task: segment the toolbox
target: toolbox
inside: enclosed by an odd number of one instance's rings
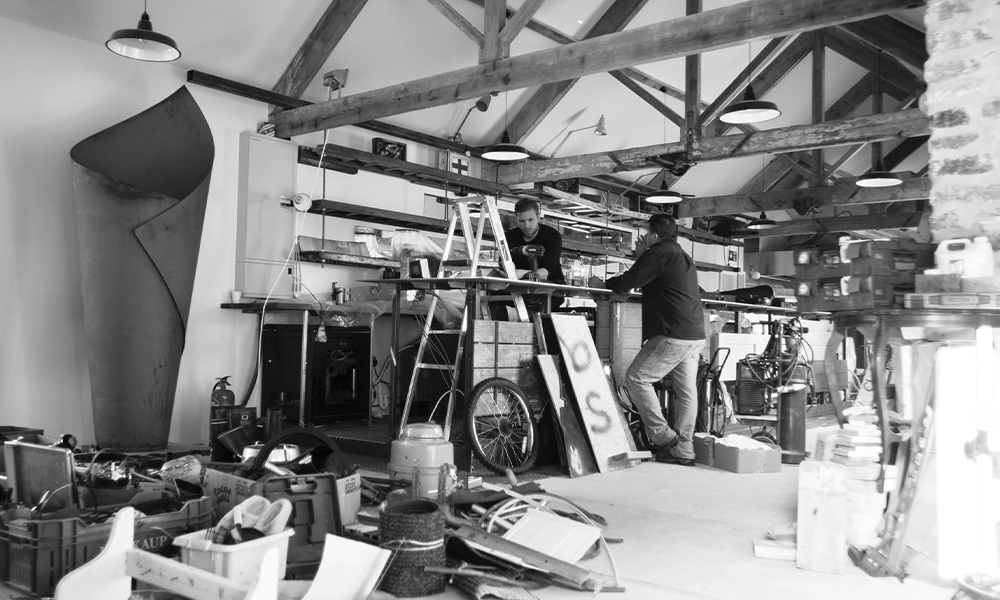
[[[904,274],[894,276],[851,276],[799,281],[796,289],[797,309],[801,312],[827,312],[881,308],[902,307],[904,295],[914,291],[912,280],[908,280]]]
[[[51,596],[58,582],[64,575],[96,557],[109,539],[112,526],[112,518],[101,524],[89,525],[80,518],[54,520],[12,519],[0,531],[0,581],[13,588],[38,596]],[[135,524],[134,547],[153,552],[171,545],[172,538],[181,533],[209,528],[212,523],[212,500],[208,496],[186,501],[178,511],[137,518]]]
[[[834,277],[871,275],[882,276],[898,275],[906,273],[912,278],[914,274],[933,267],[935,263],[934,253],[937,246],[904,240],[866,240],[846,242],[839,245],[822,246],[800,250],[795,253],[796,277],[801,280],[807,280]]]
[[[959,310],[964,309],[977,309],[1000,310],[1000,293],[981,293],[913,293],[904,295],[904,308],[926,308]]]
[[[287,525],[295,531],[288,541],[286,579],[310,579],[317,573],[322,556],[327,534],[343,535],[335,473],[273,477],[266,480],[260,493],[272,502],[286,497],[291,503],[293,508]]]

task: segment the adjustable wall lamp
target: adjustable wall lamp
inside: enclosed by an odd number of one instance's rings
[[[594,134],[598,136],[606,136],[607,132],[605,116],[602,113],[597,124],[591,126],[575,129],[568,131],[563,139],[551,154],[550,157],[554,157],[556,154],[566,142],[572,134],[581,131],[592,129],[595,129]]]

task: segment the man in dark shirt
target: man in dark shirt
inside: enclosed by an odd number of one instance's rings
[[[561,235],[555,228],[540,223],[540,205],[536,200],[522,199],[515,204],[516,228],[505,231],[505,237],[512,252],[514,264],[522,280],[527,273],[521,275],[521,271],[531,272],[531,265],[528,257],[514,250],[526,245],[540,245],[544,247],[544,255],[538,259],[537,280],[565,284],[561,263],[562,242]]]
[[[699,355],[705,343],[704,318],[696,271],[693,261],[677,243],[677,225],[673,218],[659,214],[650,217],[648,236],[636,246],[637,261],[624,273],[603,283],[598,277],[591,280],[591,287],[606,287],[618,293],[626,293],[633,288],[642,287],[642,332],[644,344],[628,369],[626,375],[626,387],[641,417],[648,436],[654,446],[657,461],[675,464],[694,465],[693,436],[697,406],[696,379]],[[663,416],[653,384],[671,373],[676,405],[674,429],[670,428]]]

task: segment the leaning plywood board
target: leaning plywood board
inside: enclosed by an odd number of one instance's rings
[[[618,416],[614,396],[603,370],[603,365],[584,317],[580,315],[570,315],[552,314],[551,321],[556,335],[585,431],[590,443],[599,472],[605,472],[635,466],[639,461],[627,458],[632,450],[628,443],[628,432],[624,429]]]
[[[588,444],[586,436],[572,407],[562,395],[556,355],[537,355],[538,363],[547,387],[557,421],[562,430],[567,466],[571,477],[577,477],[597,473],[598,469]]]

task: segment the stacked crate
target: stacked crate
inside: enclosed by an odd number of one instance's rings
[[[915,275],[934,266],[934,244],[925,244],[903,240],[865,240],[848,242],[835,246],[823,246],[799,250],[795,256],[797,282],[796,295],[798,308],[800,312],[855,310],[898,307],[903,306],[903,295],[914,291]]]

